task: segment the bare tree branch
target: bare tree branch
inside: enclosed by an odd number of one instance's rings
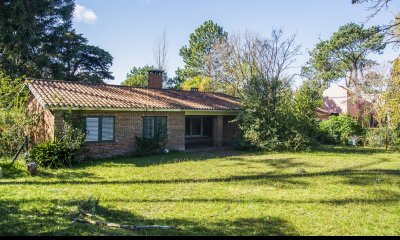
[[[168,61],[167,57],[168,53],[168,45],[166,35],[166,31],[165,29],[162,35],[157,41],[153,49],[153,54],[156,66],[159,70],[166,71],[168,66]]]

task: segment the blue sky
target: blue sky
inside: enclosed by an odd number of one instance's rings
[[[308,53],[320,39],[326,39],[342,25],[350,22],[361,23],[365,22],[369,13],[364,5],[351,5],[350,0],[200,0],[81,0],[75,0],[79,7],[75,17],[74,25],[77,31],[85,36],[91,44],[98,46],[110,52],[114,59],[112,69],[115,79],[111,84],[118,84],[124,80],[126,75],[133,66],[143,66],[147,64],[154,64],[153,55],[153,47],[156,41],[166,29],[169,48],[168,61],[168,74],[173,77],[176,68],[184,66],[178,50],[184,45],[188,44],[189,35],[206,20],[212,20],[222,26],[228,32],[238,32],[249,30],[268,36],[273,28],[282,28],[286,35],[297,34],[297,44],[300,44],[303,55],[298,58],[293,71],[298,71],[308,58]],[[368,26],[387,23],[395,18],[396,10],[400,10],[400,4],[395,0],[388,10],[383,11],[376,17],[364,24]],[[371,57],[381,62],[394,59],[400,52],[388,47],[383,55]]]

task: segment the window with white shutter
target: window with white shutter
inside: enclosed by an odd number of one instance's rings
[[[87,118],[86,119],[86,142],[106,142],[115,141],[115,118],[113,117],[89,117]]]
[[[153,138],[154,136],[154,117],[144,117],[143,120],[143,137],[146,138]]]
[[[86,141],[89,142],[95,142],[99,141],[99,118],[86,118]]]
[[[102,120],[102,141],[113,141],[114,139],[114,120],[116,120],[112,117],[103,117]]]

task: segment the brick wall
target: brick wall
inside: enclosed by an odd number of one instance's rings
[[[31,133],[31,143],[36,144],[48,140],[53,139],[55,134],[54,130],[54,126],[55,118],[52,112],[44,108],[38,103],[37,99],[30,96],[28,103],[28,111],[32,117],[36,118],[35,123],[31,127],[32,132]]]
[[[108,116],[115,117],[115,142],[109,143],[88,143],[83,155],[87,158],[106,158],[116,156],[133,154],[136,149],[136,145],[135,136],[142,136],[143,132],[143,117],[148,116],[167,116],[167,121],[168,139],[166,147],[171,150],[185,150],[185,113],[181,112],[127,112],[105,111],[87,111],[82,113],[88,117],[97,117]],[[49,140],[60,134],[62,128],[63,118],[63,111],[50,111],[43,108],[34,98],[29,101],[29,110],[36,113],[41,113],[42,117],[38,129],[35,133],[35,144],[45,140]],[[230,144],[237,138],[239,131],[237,124],[229,122],[236,117],[224,116],[219,116],[214,119],[220,119],[220,123],[223,127],[222,135],[219,140],[220,144],[226,145]]]
[[[173,150],[185,150],[185,138],[184,134],[185,118],[184,113],[152,112],[126,112],[104,111],[90,111],[82,113],[87,117],[91,116],[95,117],[108,116],[115,117],[115,142],[111,143],[88,143],[83,155],[88,158],[106,158],[116,156],[133,154],[135,152],[136,146],[135,136],[142,136],[143,130],[143,116],[167,116],[168,139],[166,148]],[[62,112],[54,112],[56,133],[62,126]]]

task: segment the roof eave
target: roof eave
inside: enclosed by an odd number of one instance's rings
[[[231,112],[233,113],[238,112],[240,111],[239,107],[238,109],[178,109],[156,108],[103,108],[81,107],[69,107],[51,106],[47,106],[46,104],[46,109],[58,111],[70,111],[68,110],[77,111],[100,111],[121,112]]]

